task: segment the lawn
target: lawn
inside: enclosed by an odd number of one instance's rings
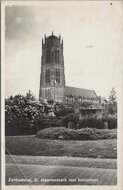
[[[36,138],[35,136],[15,136],[11,137],[6,137],[6,154],[8,150],[10,155],[6,155],[6,185],[116,185],[117,183],[117,159],[116,161],[117,153],[117,143],[116,139],[92,141],[87,141],[65,140],[53,140]],[[60,182],[46,181],[50,179],[66,179],[66,181]],[[14,181],[9,181],[10,178],[16,180]],[[17,180],[28,180],[30,181],[16,181]],[[41,179],[46,180],[41,182]],[[35,178],[38,181],[34,181]],[[91,181],[92,178],[95,181]]]
[[[116,159],[109,159],[87,158],[75,157],[57,156],[30,156],[6,155],[6,163],[11,164],[15,164],[37,165],[54,166],[63,166],[80,167],[98,168],[109,169],[117,169],[117,166]]]
[[[41,165],[17,164],[19,165],[13,164],[7,164],[6,167],[6,184],[9,185],[116,185],[117,181],[117,177],[116,170],[114,169],[91,168],[81,167],[60,166],[49,166]],[[10,181],[10,179],[15,179],[15,181]],[[27,180],[23,182],[24,178],[25,179]],[[28,182],[26,181],[29,180]]]
[[[15,136],[11,137],[7,136],[6,138],[6,153],[8,153],[7,151],[8,151],[13,155],[20,155],[39,156],[60,156],[77,157],[81,157],[100,158],[116,158],[117,156],[117,140],[115,139],[106,140],[90,141],[85,141],[65,140],[58,140],[40,139],[33,136]]]

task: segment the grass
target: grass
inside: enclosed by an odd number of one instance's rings
[[[116,159],[103,159],[85,158],[75,157],[57,156],[25,156],[11,155],[6,155],[6,163],[11,164],[25,164],[34,165],[57,166],[64,166],[81,167],[97,168],[110,169],[117,169]]]
[[[117,143],[116,139],[104,140],[91,141],[87,141],[63,140],[58,140],[40,139],[33,136],[15,136],[11,137],[7,136],[6,139],[6,149],[13,155],[20,155],[39,156],[62,156],[77,157],[81,157],[100,158],[116,158],[117,156]],[[6,151],[7,155],[9,153]]]

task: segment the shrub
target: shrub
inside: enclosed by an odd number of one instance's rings
[[[63,126],[68,127],[68,123],[71,122],[74,124],[75,127],[76,125],[79,121],[79,116],[77,114],[71,113],[67,115],[62,118],[62,122]]]
[[[117,120],[116,116],[111,115],[99,118],[95,115],[91,116],[87,116],[87,115],[82,118],[81,119],[79,122],[78,126],[80,129],[83,128],[93,128],[104,129],[105,127],[105,123],[109,124],[107,125],[109,129],[113,129],[117,128]]]
[[[113,129],[117,128],[117,117],[113,115],[107,115],[106,113],[104,117],[104,115],[99,117],[97,114],[93,115],[88,115],[84,116],[80,121],[77,113],[74,113],[74,109],[75,108],[70,105],[66,105],[62,103],[53,103],[51,100],[49,105],[46,101],[42,101],[42,103],[38,102],[34,97],[30,91],[25,95],[27,96],[17,95],[13,97],[10,97],[5,100],[5,117],[6,135],[17,135],[34,134],[39,130],[51,127],[62,127],[60,126],[67,127],[76,129],[87,128],[96,128],[101,129],[105,128],[105,123],[109,124],[107,125],[109,129]],[[51,113],[53,114],[48,114]]]
[[[116,115],[108,115],[106,119],[106,120],[108,124],[109,129],[116,129],[117,127],[117,119]]]
[[[61,127],[62,125],[62,117],[57,117],[59,118],[53,117],[51,117],[47,115],[41,116],[43,115],[39,116],[36,118],[35,119],[35,126],[37,129],[37,131],[47,128],[52,127]]]
[[[58,104],[58,102],[55,106],[55,112],[54,112],[56,116],[56,117],[65,116],[69,114],[74,113],[74,109],[61,103]]]
[[[55,128],[49,127],[51,128],[47,128],[40,131],[36,134],[36,137],[40,138],[49,139],[59,139],[60,135],[61,137],[62,135],[63,139],[76,140],[94,140],[109,139],[113,139],[117,138],[117,130],[115,129],[111,130],[107,129],[104,130],[87,128],[80,129],[78,130],[70,129],[63,127],[56,128],[54,127]]]
[[[74,129],[75,127],[75,126],[73,122],[69,122],[68,125],[69,130],[70,129]]]

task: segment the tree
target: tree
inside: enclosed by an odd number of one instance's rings
[[[36,129],[35,126],[37,115],[41,117],[45,112],[44,107],[45,106],[36,101],[36,100],[30,90],[25,96],[19,94],[12,97],[12,96],[6,99],[5,102],[5,114],[6,134],[9,128],[11,133],[12,130],[16,135],[19,134],[23,134],[34,133]]]
[[[117,112],[117,101],[116,92],[114,88],[112,88],[109,96],[108,110],[108,112],[111,114],[116,114]]]
[[[112,89],[109,96],[109,103],[115,105],[117,104],[116,92],[114,88],[112,88]]]
[[[25,98],[30,101],[36,101],[36,99],[31,91],[29,89],[28,94],[27,92]]]

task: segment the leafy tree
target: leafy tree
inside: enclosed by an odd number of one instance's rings
[[[33,134],[35,131],[36,133],[35,121],[35,117],[36,119],[37,115],[42,115],[46,112],[45,111],[44,105],[43,105],[36,101],[36,100],[31,91],[24,96],[19,94],[19,95],[12,96],[10,97],[5,100],[5,117],[6,131],[11,128],[10,134],[12,130],[13,131],[17,134],[28,134],[31,130]]]

